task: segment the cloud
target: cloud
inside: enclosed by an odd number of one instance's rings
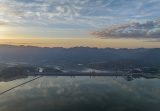
[[[0,21],[0,26],[2,26],[7,25],[5,23],[1,23]]]
[[[0,0],[0,19],[6,20],[11,24],[13,24],[19,26],[41,26],[39,27],[47,26],[53,28],[53,27],[64,28],[64,27],[71,28],[91,29],[99,28],[107,26],[114,24],[127,23],[133,21],[142,21],[150,19],[157,18],[159,14],[158,12],[160,8],[160,4],[159,0],[147,0],[149,1],[143,0],[140,1],[138,0],[131,1],[125,0],[118,1],[114,0]]]
[[[0,26],[8,26],[8,23],[0,21]]]
[[[122,38],[134,38],[136,39],[141,38],[145,38],[147,39],[152,38],[156,38],[154,39],[160,38],[160,19],[156,19],[158,20],[151,21],[147,21],[143,23],[136,22],[132,22],[127,24],[123,24],[118,26],[113,25],[106,28],[90,32],[91,35],[102,38],[115,38],[113,39]]]
[[[0,5],[1,10],[5,11],[5,13],[6,13],[18,16],[23,16],[25,13],[25,11],[18,9],[12,7],[8,5]]]
[[[7,0],[0,0],[0,3],[3,8],[1,8],[0,13],[2,16],[0,18],[8,20],[11,24],[21,25],[25,26],[44,26],[55,27],[55,26],[59,28],[60,27],[65,28],[63,27],[72,28],[78,27],[81,28],[87,28],[85,29],[92,27],[100,27],[107,21],[112,21],[113,19],[112,15],[108,14],[109,15],[100,14],[100,15],[96,13],[101,11],[106,13],[106,11],[112,13],[111,10],[113,10],[109,8],[105,8],[110,5],[110,2],[102,2],[103,0],[101,2],[98,0],[47,0],[11,0],[13,1]]]

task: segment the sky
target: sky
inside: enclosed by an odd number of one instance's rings
[[[160,0],[0,0],[0,44],[26,45],[30,45],[44,47],[67,47],[82,46],[97,47],[104,48],[102,47],[125,48],[134,48],[145,47],[147,48],[160,47]]]

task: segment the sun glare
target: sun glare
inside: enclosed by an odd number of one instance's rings
[[[4,26],[0,27],[0,32],[7,31],[8,27]]]

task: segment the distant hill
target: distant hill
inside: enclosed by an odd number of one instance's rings
[[[149,49],[136,54],[133,55],[135,56],[131,56],[126,59],[121,59],[114,61],[99,63],[92,64],[88,64],[87,67],[98,69],[124,69],[135,68],[150,67],[160,67],[160,48],[155,48],[153,49]]]
[[[134,49],[120,48],[122,49],[106,48],[100,48],[80,47],[67,48],[59,47],[52,48],[44,47],[44,48],[32,46],[20,46],[4,45],[0,45],[0,61],[24,62],[31,63],[29,64],[46,65],[54,65],[67,63],[76,64],[80,63],[81,64],[89,64],[93,66],[95,64],[100,66],[104,65],[103,67],[117,66],[122,67],[124,63],[127,67],[131,66],[135,67],[140,66],[160,65],[160,49],[158,48],[148,49],[142,48]]]
[[[123,59],[121,60],[114,61],[112,62],[113,61],[109,62],[98,63],[92,64],[87,64],[86,67],[96,69],[115,69],[113,70],[120,69],[132,69],[136,68],[151,67],[156,67],[160,65],[156,64],[153,64],[153,63],[142,60],[136,59]]]
[[[144,52],[141,54],[139,59],[140,59],[149,63],[157,65],[160,65],[160,48],[155,48]]]

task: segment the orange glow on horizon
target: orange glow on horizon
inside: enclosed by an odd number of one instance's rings
[[[79,46],[90,47],[107,48],[105,47],[118,48],[142,48],[140,47],[149,48],[156,48],[160,47],[159,43],[157,42],[154,43],[154,44],[151,42],[144,42],[139,40],[127,39],[129,40],[117,39],[107,39],[89,38],[41,38],[39,39],[2,39],[0,40],[0,44],[17,45],[17,46],[21,45],[28,46],[48,47],[62,47],[67,48]]]

